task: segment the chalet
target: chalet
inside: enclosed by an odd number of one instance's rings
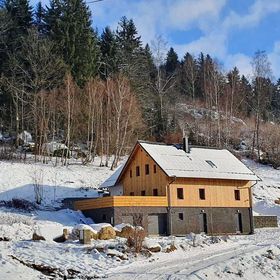
[[[182,148],[177,146],[143,141],[137,142],[125,164],[111,177],[103,183],[110,189],[110,196],[94,199],[89,199],[75,202],[75,208],[83,211],[85,215],[91,217],[96,222],[108,222],[114,224],[124,223],[139,224],[145,227],[149,234],[176,235],[183,235],[191,232],[211,234],[234,234],[238,233],[249,234],[253,232],[252,202],[252,187],[259,178],[230,152],[225,149],[212,149],[200,147],[189,147],[186,138]]]

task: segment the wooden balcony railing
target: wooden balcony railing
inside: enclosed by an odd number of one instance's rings
[[[167,197],[165,196],[108,196],[110,197],[95,198],[77,201],[74,204],[74,209],[77,210],[86,210],[102,208],[113,207],[166,207],[168,206]]]

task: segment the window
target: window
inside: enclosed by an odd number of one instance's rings
[[[146,164],[145,167],[145,174],[148,175],[149,175],[149,164]]]
[[[154,169],[154,173],[156,173],[157,169],[155,164],[153,168]]]
[[[199,189],[199,197],[201,200],[205,200],[205,189]]]
[[[158,189],[153,189],[153,196],[158,196]]]
[[[102,216],[102,220],[105,221],[107,220],[106,214],[103,214]]]
[[[234,190],[235,200],[240,200],[240,190]]]
[[[146,192],[145,194],[145,190],[144,190],[142,191],[141,192],[141,196],[145,196]]]
[[[217,166],[210,160],[206,160],[206,164],[207,163],[213,168],[217,168]]]
[[[178,213],[179,220],[183,220],[184,218],[183,213]]]
[[[177,199],[184,199],[183,188],[177,188]]]
[[[132,178],[132,170],[130,170],[130,178]]]
[[[130,196],[134,196],[134,192],[130,192]]]
[[[140,176],[140,167],[138,166],[136,166],[136,176]]]

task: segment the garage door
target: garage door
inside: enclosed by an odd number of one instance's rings
[[[155,235],[166,235],[167,233],[167,215],[165,214],[151,214],[153,215],[148,215],[148,234]]]

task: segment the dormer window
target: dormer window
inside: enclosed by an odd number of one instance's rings
[[[213,168],[217,168],[217,165],[216,167],[215,163],[210,160],[205,160],[207,164],[211,166]]]

